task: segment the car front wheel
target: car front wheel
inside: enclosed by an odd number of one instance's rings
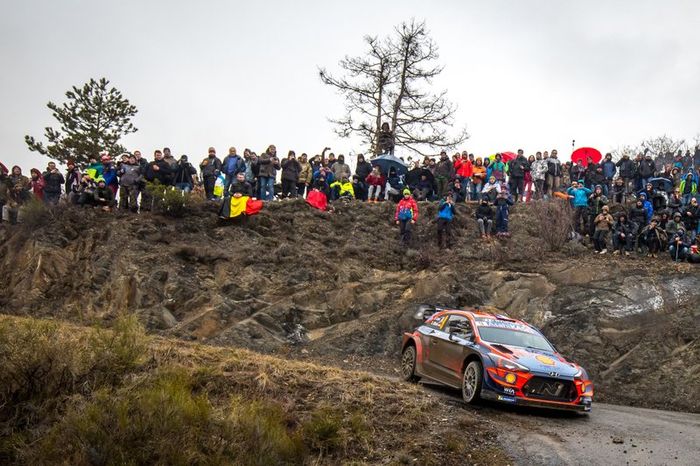
[[[465,402],[469,404],[473,404],[479,400],[483,381],[483,365],[478,361],[471,361],[466,367],[463,374],[462,387],[462,395]]]
[[[401,369],[402,379],[406,381],[415,382],[421,379],[415,373],[416,362],[416,358],[417,354],[415,346],[409,344],[404,350],[402,356]]]

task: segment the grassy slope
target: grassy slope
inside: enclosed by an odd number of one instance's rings
[[[506,464],[507,459],[497,446],[491,424],[473,412],[451,409],[442,401],[413,386],[361,372],[348,371],[302,362],[285,360],[240,349],[220,348],[146,336],[134,318],[121,318],[111,330],[101,330],[26,318],[0,316],[0,424],[0,463],[119,464],[123,463],[216,464]]]

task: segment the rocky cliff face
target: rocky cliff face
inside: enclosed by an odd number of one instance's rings
[[[415,249],[405,251],[398,247],[390,205],[341,205],[332,213],[317,212],[298,200],[272,204],[246,224],[220,225],[212,209],[200,207],[181,220],[152,215],[104,215],[91,211],[65,209],[48,216],[42,226],[0,229],[0,306],[5,313],[48,317],[86,323],[108,323],[120,313],[136,313],[151,332],[221,345],[242,346],[265,352],[286,351],[298,345],[320,359],[355,355],[382,360],[398,356],[401,333],[414,325],[411,318],[416,303],[427,302],[449,306],[492,306],[540,326],[561,352],[586,366],[596,383],[598,399],[638,405],[700,411],[691,389],[700,381],[700,308],[700,276],[692,265],[674,265],[663,259],[598,257],[571,246],[561,253],[544,253],[526,207],[515,208],[511,222],[514,238],[504,243],[477,241],[469,207],[460,206],[455,224],[456,242],[447,254],[434,247],[434,205],[422,204]]]

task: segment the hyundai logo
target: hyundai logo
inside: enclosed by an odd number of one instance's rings
[[[551,377],[558,377],[559,375],[559,373],[557,372],[549,372],[548,376],[549,375]]]

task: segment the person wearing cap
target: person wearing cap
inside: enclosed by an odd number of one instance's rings
[[[180,158],[175,168],[174,184],[176,188],[186,193],[190,192],[194,187],[196,174],[196,170],[188,160],[188,156],[183,154]]]
[[[652,203],[644,192],[639,195],[638,199],[642,201],[643,206],[647,214],[647,224],[651,219],[654,213],[654,209]]]
[[[451,225],[455,215],[454,198],[453,194],[451,192],[446,195],[445,199],[441,200],[438,207],[437,228],[437,237],[438,247],[442,249],[450,248],[452,243],[451,232]]]
[[[209,147],[208,151],[208,155],[200,164],[200,170],[205,192],[206,199],[213,200],[214,196],[213,192],[217,177],[219,176],[222,166],[222,162],[216,156],[216,151],[214,147]]]
[[[129,210],[135,213],[138,211],[138,203],[139,187],[142,180],[141,168],[134,155],[127,155],[127,162],[121,164],[117,172],[119,179],[120,186],[119,195],[119,209],[124,211]]]
[[[409,189],[405,188],[402,192],[403,196],[396,206],[394,219],[396,224],[400,226],[400,236],[402,244],[406,246],[410,243],[413,226],[418,218],[418,206]]]
[[[629,221],[627,215],[623,212],[617,219],[617,220],[613,226],[612,240],[614,252],[613,253],[614,255],[621,254],[624,250],[624,254],[628,256],[634,247],[636,227],[633,223]]]
[[[690,252],[690,239],[688,233],[684,227],[680,227],[673,236],[670,237],[669,246],[668,248],[671,259],[675,262],[681,262],[685,261]]]
[[[603,254],[607,253],[607,236],[614,223],[613,217],[610,215],[608,206],[604,205],[600,214],[597,215],[594,220],[594,226],[595,228],[593,236],[593,240],[595,251],[598,253]]]

